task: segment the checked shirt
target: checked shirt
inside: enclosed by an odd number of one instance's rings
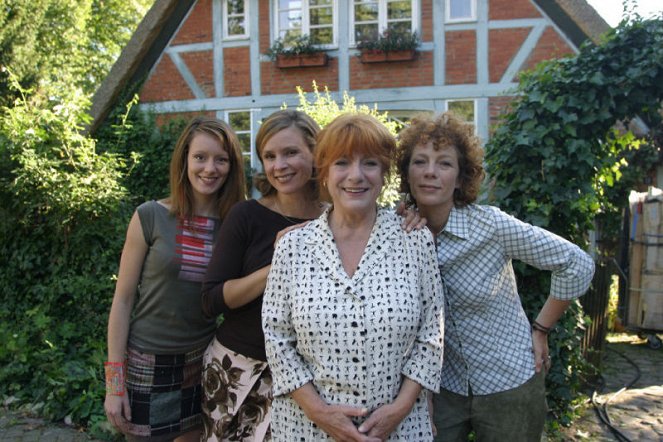
[[[445,289],[445,339],[441,386],[446,390],[467,396],[470,389],[473,395],[486,395],[511,389],[522,385],[534,375],[534,362],[530,326],[519,297],[511,259],[519,260],[536,268],[552,272],[550,296],[560,300],[572,300],[582,295],[588,288],[594,272],[594,263],[590,256],[575,245],[560,237],[545,230],[520,221],[491,206],[470,205],[463,208],[452,208],[446,227],[437,235],[437,254]]]

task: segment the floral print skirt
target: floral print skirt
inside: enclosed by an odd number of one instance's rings
[[[272,393],[272,379],[267,363],[247,357],[232,351],[224,346],[215,338],[208,346],[203,359],[203,401],[202,405],[204,429],[203,440],[210,441],[235,441],[252,442],[271,441],[270,420]]]

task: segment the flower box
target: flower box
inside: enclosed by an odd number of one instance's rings
[[[396,62],[403,61],[410,61],[415,59],[416,55],[416,50],[396,50],[392,51],[370,50],[361,51],[360,60],[363,63]]]
[[[315,52],[317,53],[294,54],[280,54],[276,55],[276,66],[282,69],[305,67],[315,67],[326,66],[328,62],[328,55],[324,52]]]

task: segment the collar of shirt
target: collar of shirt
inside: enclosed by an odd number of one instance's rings
[[[453,206],[451,210],[449,217],[445,226],[440,232],[438,236],[445,232],[451,235],[453,235],[462,239],[469,239],[469,210],[465,207],[457,207]]]

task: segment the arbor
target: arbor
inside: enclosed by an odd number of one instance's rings
[[[636,17],[630,21],[625,21],[609,33],[598,46],[583,46],[577,56],[542,63],[532,72],[521,76],[515,101],[486,147],[487,170],[492,180],[491,197],[505,210],[531,223],[545,227],[579,244],[587,244],[586,232],[600,226],[605,240],[616,237],[622,208],[627,204],[627,192],[660,157],[660,146],[652,139],[635,142],[633,134],[616,131],[614,123],[639,118],[652,128],[660,126],[663,95],[663,20],[643,20]],[[550,344],[555,363],[547,380],[556,413],[563,423],[568,423],[569,404],[579,387],[579,373],[573,369],[582,367],[580,348],[582,320],[577,309],[565,317]],[[539,272],[518,267],[519,289],[530,312],[538,310],[547,295],[550,280]],[[599,248],[599,259],[614,253],[610,249]]]

